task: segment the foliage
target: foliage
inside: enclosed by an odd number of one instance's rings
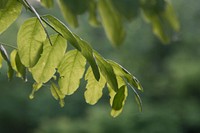
[[[104,58],[89,45],[88,43],[72,32],[59,20],[53,16],[49,15],[40,16],[32,5],[28,1],[24,0],[18,1],[9,0],[7,1],[1,1],[0,3],[2,6],[0,11],[1,17],[0,25],[5,28],[0,29],[0,33],[4,32],[19,16],[23,6],[28,10],[32,12],[37,17],[29,18],[21,25],[17,35],[17,48],[12,51],[10,57],[4,47],[5,44],[1,44],[1,60],[3,59],[7,62],[9,70],[8,73],[8,78],[11,79],[15,70],[16,76],[21,78],[25,81],[27,81],[26,75],[28,70],[32,75],[32,76],[35,81],[32,92],[30,95],[30,99],[34,98],[34,93],[46,84],[50,84],[50,88],[52,95],[55,99],[60,101],[60,105],[64,107],[64,98],[68,95],[72,95],[78,88],[81,80],[86,70],[88,71],[85,76],[87,82],[85,95],[86,103],[93,104],[97,102],[101,96],[102,90],[106,83],[110,96],[110,104],[112,109],[111,114],[114,117],[118,116],[122,110],[128,93],[127,89],[127,85],[131,86],[135,95],[139,107],[141,110],[141,100],[135,89],[142,91],[142,88],[138,80],[120,65],[112,61],[110,61]],[[91,88],[99,90],[101,95],[91,96],[92,91]],[[46,1],[42,0],[42,4],[48,7],[52,6],[53,1]],[[46,29],[46,25],[54,30],[54,34],[50,36]],[[76,50],[67,50],[67,40],[75,49]],[[84,9],[79,12],[71,11],[74,13],[81,13],[86,9]],[[85,67],[87,62],[91,67]],[[103,85],[96,85],[97,82]],[[90,71],[90,77],[87,76]]]
[[[150,23],[152,25],[152,29],[155,35],[164,43],[169,43],[174,32],[179,31],[179,23],[176,16],[173,8],[171,3],[167,0],[66,0],[68,1],[62,0],[58,0],[59,5],[64,17],[70,26],[74,27],[78,27],[78,16],[82,14],[88,12],[89,16],[88,20],[91,25],[96,27],[97,26],[102,25],[108,38],[113,45],[117,46],[121,45],[124,40],[125,40],[126,32],[124,24],[128,22],[129,23],[135,19],[141,14],[146,22]],[[50,7],[48,2],[43,2],[44,7]]]
[[[103,89],[103,97],[98,101],[98,105],[94,106],[90,106],[83,101],[86,82],[83,78],[81,81],[80,88],[72,95],[65,98],[65,107],[61,109],[57,101],[53,99],[49,90],[50,87],[47,83],[45,89],[40,89],[36,95],[34,100],[28,100],[27,96],[30,92],[33,81],[30,76],[28,82],[24,83],[21,79],[15,78],[11,81],[7,81],[6,72],[7,70],[5,61],[3,61],[3,66],[0,72],[0,132],[5,133],[13,133],[17,132],[26,133],[52,132],[56,133],[60,132],[87,133],[130,133],[134,132],[139,133],[199,133],[200,129],[200,108],[199,104],[200,100],[200,68],[200,41],[199,37],[200,33],[200,23],[199,9],[200,1],[192,0],[190,2],[181,0],[171,1],[178,16],[181,26],[180,33],[173,37],[172,42],[168,45],[162,45],[157,38],[153,35],[150,25],[146,24],[142,18],[138,17],[133,21],[125,26],[127,34],[126,39],[123,46],[118,49],[113,49],[107,39],[105,38],[103,28],[98,28],[94,29],[88,24],[86,12],[83,16],[78,16],[80,26],[76,29],[71,29],[74,31],[92,44],[93,48],[99,52],[108,59],[112,59],[125,66],[130,72],[136,74],[146,91],[141,96],[143,103],[143,111],[139,113],[136,106],[133,94],[130,89],[122,114],[114,119],[108,115],[110,110],[108,102],[109,98],[107,93],[107,89]],[[16,32],[25,17],[33,15],[23,11],[20,18],[5,32],[0,37],[0,41],[15,45],[16,39]],[[47,12],[56,14],[57,18],[62,18],[57,5],[53,8]],[[47,10],[39,6],[35,7],[40,14],[46,14]],[[6,47],[7,52],[13,49]],[[68,49],[71,49],[69,42]]]

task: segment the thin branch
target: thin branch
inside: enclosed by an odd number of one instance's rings
[[[0,42],[1,45],[15,49],[16,49],[18,48],[12,45],[8,44],[7,44]]]

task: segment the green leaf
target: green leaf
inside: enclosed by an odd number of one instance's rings
[[[135,98],[139,107],[139,110],[142,111],[142,102],[140,98],[140,97],[135,89],[136,88],[141,91],[143,91],[143,88],[140,83],[134,76],[129,73],[131,72],[129,72],[124,68],[120,65],[113,61],[109,60],[109,62],[112,66],[117,76],[119,76],[123,78],[123,79],[125,78],[130,86],[134,92]]]
[[[38,83],[35,82],[33,85],[33,88],[31,94],[29,95],[29,99],[33,99],[34,97],[35,92],[39,90],[42,86],[44,84]]]
[[[68,4],[65,4],[65,0],[58,0],[58,4],[61,10],[64,17],[69,24],[71,26],[75,28],[76,27],[78,27],[78,21],[77,14],[74,13],[70,8]]]
[[[166,30],[164,28],[164,24],[161,17],[157,14],[150,14],[148,10],[144,10],[144,16],[146,21],[152,24],[153,33],[164,43],[169,43],[170,39],[166,32]]]
[[[50,15],[47,15],[43,17],[47,19],[47,21],[43,19],[50,27],[51,25],[51,29],[52,27],[56,32],[60,34],[72,44],[77,50],[81,51],[81,49],[74,35],[61,21],[54,17]]]
[[[146,0],[142,5],[142,7],[145,19],[148,22],[152,24],[153,33],[164,43],[168,43],[170,42],[171,34],[174,31],[178,31],[180,27],[179,22],[174,11],[172,6],[168,1],[162,0],[156,0],[148,1]]]
[[[54,0],[40,0],[41,4],[45,7],[48,8],[52,8],[54,4]]]
[[[91,0],[90,0],[89,7],[89,21],[90,25],[94,26],[95,27],[100,25],[100,22],[97,17],[97,3],[95,1]]]
[[[92,105],[96,104],[98,100],[102,97],[103,93],[103,91],[102,93],[104,87],[106,83],[106,79],[101,75],[100,79],[98,82],[95,78],[92,72],[92,71],[91,67],[89,67],[85,75],[85,80],[87,80],[86,90],[84,94],[87,104],[88,103]]]
[[[138,81],[136,77],[135,77],[129,72],[127,70],[117,63],[111,60],[108,60],[108,61],[112,66],[116,75],[120,76],[126,79],[128,83],[136,88],[141,91],[143,91],[143,88],[139,81]]]
[[[81,38],[76,35],[74,36],[76,37],[78,44],[79,42],[80,48],[81,46],[81,51],[82,55],[86,58],[90,65],[92,69],[94,75],[97,81],[100,79],[100,73],[95,59],[92,47],[85,41],[81,39]]]
[[[125,85],[121,87],[120,87],[116,94],[115,95],[113,101],[112,108],[115,110],[120,110],[122,108],[124,99],[125,99]]]
[[[96,52],[95,53],[95,58],[96,56],[97,63],[101,71],[101,72],[105,78],[112,89],[116,91],[118,90],[118,85],[117,81],[116,76],[112,67],[101,55]]]
[[[16,76],[21,78],[25,81],[27,81],[26,72],[26,67],[22,64],[19,56],[17,50],[13,50],[10,55],[10,59],[12,68],[16,71]]]
[[[0,68],[2,68],[2,66],[3,58],[1,54],[0,55]]]
[[[48,39],[44,42],[42,55],[41,56],[39,60],[36,65],[32,68],[30,70],[33,76],[34,80],[38,83],[45,83],[50,80],[55,73],[56,71],[56,69],[61,61],[65,53],[67,46],[66,40],[61,36],[57,34],[50,37],[51,40],[53,45],[51,46]]]
[[[121,17],[118,13],[113,6],[112,2],[109,0],[99,0],[98,3],[98,7],[99,11],[102,21],[102,23],[109,40],[115,45],[119,45],[124,41],[125,35],[125,31],[123,27],[123,23],[122,22]]]
[[[85,59],[79,51],[75,50],[70,50],[72,51],[67,52],[63,59],[62,60],[58,68],[58,71],[60,75],[60,79],[59,79],[58,83],[60,87],[61,92],[66,95],[70,95],[74,93],[78,88],[80,83],[80,79],[81,79],[84,73],[85,69],[86,61]]]
[[[130,86],[133,90],[135,95],[135,99],[138,105],[140,111],[142,112],[142,101],[139,95],[135,89],[129,84]]]
[[[4,9],[0,9],[0,34],[6,30],[18,17],[20,14],[22,9],[22,5],[16,0],[7,0],[6,4],[4,0],[3,1],[1,0],[0,3],[0,4],[3,8]]]
[[[96,80],[99,80],[100,76],[99,70],[94,57],[93,55],[93,51],[90,45],[79,37],[71,32],[64,24],[57,19],[52,16],[48,15],[43,17],[49,21],[46,21],[43,19],[46,23],[52,27],[56,32],[60,34],[72,44],[76,49],[80,51],[90,64],[92,68],[93,72],[95,76]]]
[[[123,111],[123,107],[125,103],[125,101],[128,95],[128,90],[125,82],[124,79],[119,76],[117,76],[117,80],[118,84],[120,87],[121,88],[125,89],[120,91],[124,91],[124,93],[121,92],[118,92],[119,90],[116,92],[108,85],[109,94],[110,98],[110,104],[112,108],[111,112],[111,116],[116,117]],[[118,101],[118,98],[116,99],[115,97],[122,97],[122,99]],[[119,95],[119,94],[121,93],[121,95]],[[118,94],[118,96],[116,96],[117,94]],[[118,108],[117,110],[115,109]]]
[[[42,52],[42,44],[46,39],[46,34],[38,19],[36,18],[31,18],[27,20],[21,25],[21,26],[18,33],[17,40],[18,49],[19,55],[23,65],[24,65],[27,67],[32,67],[36,64],[40,57],[40,55]]]
[[[162,15],[170,25],[175,31],[179,31],[180,27],[180,25],[175,12],[171,4],[169,3],[168,2],[166,6],[166,10],[165,10],[163,14],[162,12]]]
[[[164,43],[169,43],[170,41],[170,39],[166,32],[164,28],[164,25],[159,17],[160,16],[152,16],[151,18],[153,31],[155,35],[157,35],[158,38]]]
[[[65,102],[64,101],[65,96],[60,90],[55,83],[52,83],[50,88],[52,96],[57,100],[61,101],[59,102],[61,107],[64,107]]]
[[[6,62],[7,62],[8,68],[8,73],[7,73],[9,80],[11,80],[13,76],[14,71],[11,65],[9,57],[6,50],[3,46],[4,45],[0,45],[0,51],[1,55]]]

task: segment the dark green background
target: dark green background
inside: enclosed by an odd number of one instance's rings
[[[78,29],[72,30],[89,42],[98,51],[106,58],[112,59],[121,64],[126,68],[140,80],[144,88],[145,92],[140,94],[143,101],[143,112],[139,113],[131,88],[122,114],[116,118],[110,117],[110,108],[108,103],[109,97],[106,90],[102,99],[95,106],[91,106],[85,103],[83,95],[85,88],[85,82],[83,81],[78,91],[73,96],[68,96],[65,100],[66,104],[64,108],[60,108],[59,103],[52,98],[48,87],[44,87],[36,93],[35,99],[31,100],[28,97],[31,91],[33,82],[31,79],[26,83],[16,78],[9,82],[6,76],[6,62],[0,70],[0,133],[67,133],[157,133],[200,133],[200,40],[200,1],[194,0],[189,1],[175,0],[173,4],[181,25],[181,29],[179,33],[174,35],[172,42],[168,45],[163,45],[153,34],[150,27],[140,16],[130,23],[126,25],[127,32],[127,37],[123,45],[119,48],[113,48],[108,41],[102,28],[95,29],[88,25],[87,20],[87,14],[79,17],[80,25]],[[15,45],[17,30],[26,17],[29,17],[24,10],[22,15],[13,26],[0,37],[0,41],[10,44]],[[37,10],[42,14],[49,12],[52,13],[63,20],[57,8],[53,10],[45,10],[38,8]]]

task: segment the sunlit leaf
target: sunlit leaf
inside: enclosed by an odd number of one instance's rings
[[[59,84],[61,92],[66,95],[70,95],[74,93],[78,88],[80,83],[80,79],[81,79],[84,73],[85,69],[86,61],[85,59],[80,52],[76,50],[71,50],[73,51],[68,51],[62,60],[58,68],[58,71],[60,75]]]
[[[126,81],[130,86],[132,89],[134,93],[136,101],[138,105],[140,111],[142,111],[142,103],[141,99],[139,95],[135,89],[136,88],[141,91],[143,91],[142,85],[140,83],[137,79],[133,76],[124,68],[120,65],[113,61],[109,60],[109,62],[112,66],[117,76],[124,77],[122,78],[127,80]],[[118,81],[119,83],[119,78]]]
[[[106,79],[108,84],[110,85],[113,90],[117,91],[118,89],[118,85],[117,81],[116,76],[112,67],[103,57],[96,52],[95,53],[95,58],[96,56],[97,63],[100,69],[102,74],[105,78]]]
[[[66,39],[78,50],[82,53],[82,54],[87,60],[90,64],[91,66],[96,79],[97,80],[99,80],[100,76],[99,70],[96,63],[95,59],[93,55],[93,51],[90,45],[79,37],[71,32],[64,24],[54,17],[49,15],[48,15],[43,18],[45,18],[49,21],[44,21],[49,25],[57,32],[60,34]]]
[[[21,78],[25,81],[27,81],[26,74],[26,67],[22,64],[18,54],[17,50],[13,50],[10,55],[10,59],[12,68],[16,71],[16,76]]]
[[[135,89],[136,88],[141,91],[143,91],[143,89],[139,81],[133,76],[124,68],[120,65],[113,61],[109,60],[109,62],[112,66],[117,76],[120,76],[124,78],[125,80],[126,78],[126,80],[132,89],[134,93],[135,97],[136,100],[140,111],[142,111],[142,102],[140,98],[140,97]]]
[[[3,9],[0,9],[0,34],[6,30],[18,17],[20,15],[22,8],[22,7],[21,3],[16,0],[7,0],[5,3],[5,0],[1,0],[0,3],[1,7],[3,7]]]
[[[89,67],[85,75],[85,80],[87,80],[86,90],[84,94],[87,104],[88,103],[92,105],[96,104],[98,100],[102,97],[103,92],[102,92],[104,87],[106,83],[106,79],[101,75],[100,79],[98,82],[95,78],[92,72],[92,71],[91,67]]]
[[[54,0],[40,0],[41,3],[44,7],[49,8],[53,7],[54,3]]]
[[[143,91],[143,88],[139,81],[135,78],[137,77],[135,77],[129,72],[127,70],[117,63],[111,60],[108,60],[108,61],[112,66],[116,75],[123,77],[127,80],[128,83],[136,88],[141,91]]]
[[[100,79],[100,73],[95,59],[93,50],[91,46],[85,41],[80,38],[76,35],[75,34],[78,44],[79,42],[80,48],[81,46],[81,51],[82,55],[86,58],[92,69],[94,75],[97,81]]]
[[[125,82],[124,79],[119,76],[117,76],[117,81],[119,85],[120,89],[121,87],[123,88],[124,86],[124,90],[125,89],[123,94],[122,95],[123,98],[124,96],[123,101],[119,101],[119,103],[116,101],[114,101],[114,99],[117,94],[117,92],[116,92],[108,85],[109,94],[110,98],[110,104],[112,108],[111,112],[111,116],[116,117],[123,111],[123,107],[125,103],[126,98],[128,95],[128,90]],[[115,102],[115,104],[119,104],[121,107],[119,110],[119,107],[117,111],[114,107],[113,109],[113,103]],[[118,94],[120,97],[119,93]]]
[[[42,52],[42,44],[45,40],[46,38],[46,34],[38,19],[36,18],[31,18],[27,20],[26,20],[21,26],[18,33],[17,40],[18,49],[19,55],[23,65],[24,65],[27,67],[32,67],[36,64],[40,57],[40,55]]]
[[[33,99],[36,91],[38,91],[42,86],[42,84],[40,83],[36,83],[36,81],[33,85],[33,88],[31,94],[29,95],[29,99]]]
[[[125,99],[125,87],[127,86],[123,85],[125,86],[121,86],[116,93],[113,100],[112,108],[115,110],[120,110],[122,108],[124,99]]]
[[[53,45],[51,46],[48,39],[44,42],[42,55],[37,63],[34,67],[30,69],[34,79],[37,83],[45,83],[52,78],[52,77],[56,71],[56,69],[61,61],[65,53],[67,47],[66,40],[61,36],[57,34],[50,37],[51,40]]]
[[[74,27],[78,27],[78,21],[77,14],[74,13],[70,8],[68,4],[65,4],[65,0],[58,0],[58,3],[64,17],[70,26]]]
[[[7,73],[9,80],[11,80],[13,76],[14,71],[11,65],[9,56],[8,55],[6,49],[2,46],[4,45],[0,45],[0,51],[1,55],[6,62],[7,62],[8,68],[8,72]]]
[[[57,100],[59,100],[60,106],[63,107],[64,107],[65,102],[64,101],[65,95],[63,94],[62,93],[55,83],[52,83],[50,88],[52,96]]]
[[[125,35],[125,31],[123,27],[123,23],[122,22],[121,17],[118,13],[113,6],[111,1],[109,0],[99,0],[98,3],[98,7],[99,11],[102,21],[102,23],[109,40],[115,45],[120,45],[124,41]]]
[[[0,69],[2,66],[3,58],[0,53]]]
[[[49,25],[57,32],[60,34],[72,44],[77,50],[81,51],[81,49],[73,33],[68,29],[66,25],[64,25],[61,21],[54,17],[50,15],[47,15],[43,17],[47,19],[47,21],[44,21]]]

